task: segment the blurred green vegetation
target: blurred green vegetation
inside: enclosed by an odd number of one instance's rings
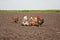
[[[60,12],[60,10],[0,10],[0,12]]]

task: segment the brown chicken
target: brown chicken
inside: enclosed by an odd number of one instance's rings
[[[13,17],[12,20],[13,18],[13,22],[18,23],[19,19],[19,17]]]

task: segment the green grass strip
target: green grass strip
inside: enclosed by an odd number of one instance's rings
[[[0,12],[60,12],[60,10],[0,10]]]

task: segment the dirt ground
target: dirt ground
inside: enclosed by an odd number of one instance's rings
[[[0,40],[60,40],[60,12],[56,13],[58,12],[44,12],[46,13],[42,12],[0,12]],[[17,23],[15,23],[11,22],[11,18],[15,16],[20,16],[20,18],[23,18],[24,15],[27,15],[29,19],[30,16],[34,16],[39,15],[43,18],[44,18],[44,24],[43,25],[39,27],[33,26],[21,26],[21,20]]]

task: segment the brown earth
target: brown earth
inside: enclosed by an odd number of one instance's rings
[[[50,12],[49,13],[47,12],[43,13],[45,12],[0,12],[0,40],[60,40],[60,12],[56,13],[58,12],[52,12],[54,13]],[[27,15],[28,17],[33,16],[40,15],[43,19],[44,17],[44,21],[45,21],[43,25],[39,27],[33,26],[21,26],[21,20],[17,23],[15,23],[11,22],[11,18],[15,16],[20,16],[21,19],[24,15]]]

